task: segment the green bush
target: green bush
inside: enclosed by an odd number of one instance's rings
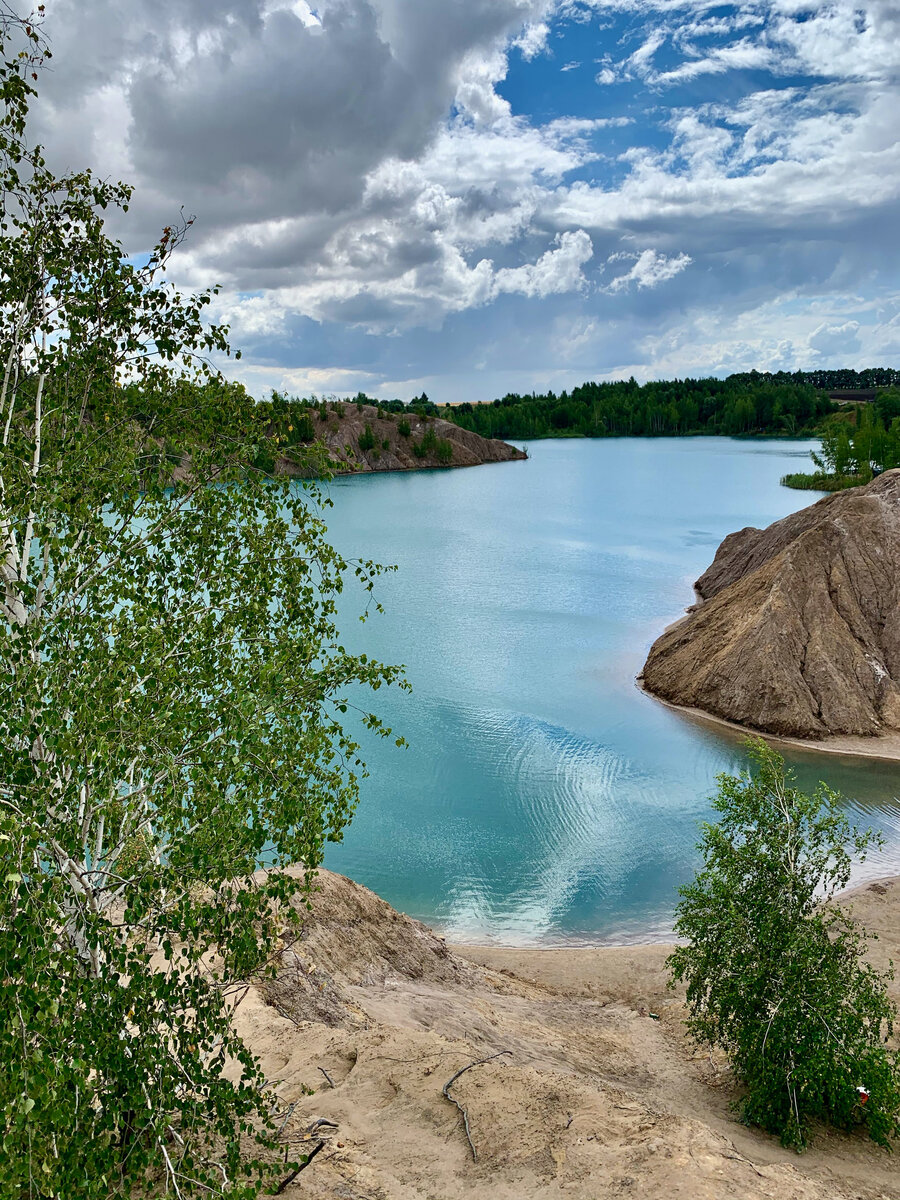
[[[871,480],[860,475],[837,475],[819,471],[814,473],[793,473],[783,476],[780,481],[782,485],[790,488],[802,490],[815,490],[833,492],[861,485]]]
[[[411,432],[411,427],[409,421],[405,419],[401,419],[398,424],[398,433],[404,437],[409,437]]]
[[[452,463],[453,453],[453,447],[451,442],[446,439],[437,439],[435,453],[439,463],[446,464]]]
[[[375,435],[369,423],[365,423],[364,429],[360,434],[358,440],[359,449],[364,452],[370,451],[374,449],[376,442]]]
[[[385,437],[382,441],[382,449],[386,451],[390,449],[390,439]]]
[[[413,444],[413,452],[418,459],[423,459],[435,452],[437,440],[433,430],[429,428],[425,432],[419,442]]]
[[[859,957],[867,937],[838,906],[821,906],[849,883],[852,853],[862,859],[876,836],[850,828],[838,795],[822,784],[809,797],[797,789],[780,756],[759,739],[749,743],[755,771],[737,776],[720,775],[714,807],[721,816],[718,825],[705,824],[699,848],[705,862],[693,883],[680,889],[675,933],[687,940],[668,959],[674,979],[687,984],[688,1029],[698,1042],[723,1048],[746,1092],[740,1104],[744,1119],[780,1136],[782,1143],[802,1150],[813,1118],[847,1129],[864,1122],[872,1139],[886,1147],[900,1132],[900,1054],[886,1046],[896,1014],[881,976]]]

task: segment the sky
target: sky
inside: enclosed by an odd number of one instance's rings
[[[900,365],[900,4],[897,0],[777,0],[719,4],[701,0],[48,0],[45,27],[53,52],[34,117],[35,130],[58,169],[90,167],[135,186],[132,210],[112,227],[129,255],[145,254],[181,209],[197,219],[172,268],[177,284],[198,289],[221,284],[212,316],[228,322],[242,359],[223,368],[260,397],[273,388],[299,395],[368,395],[406,400],[424,391],[435,401],[489,400],[510,391],[561,390],[589,379],[652,378],[815,367]]]

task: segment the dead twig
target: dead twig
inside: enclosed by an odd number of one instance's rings
[[[488,1062],[501,1056],[512,1054],[510,1050],[503,1050],[489,1056],[472,1062],[458,1071],[443,1085],[442,1092],[443,1097],[454,1104],[462,1115],[466,1137],[472,1153],[473,1161],[477,1161],[477,1151],[471,1136],[467,1109],[458,1102],[450,1093],[451,1086],[460,1076],[474,1067]]]
[[[319,1067],[318,1070],[323,1074],[325,1078],[332,1088],[335,1088],[336,1086],[332,1078],[325,1068]]]
[[[290,1174],[286,1177],[272,1194],[275,1196],[283,1194],[285,1190],[296,1178],[312,1161],[325,1145],[325,1141],[320,1141],[300,1165]]]
[[[283,1119],[278,1129],[276,1136],[280,1136],[294,1112],[296,1107],[296,1102],[289,1104]]]

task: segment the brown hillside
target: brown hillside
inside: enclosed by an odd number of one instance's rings
[[[747,528],[724,539],[711,566],[695,585],[702,602],[653,644],[641,680],[648,691],[673,704],[697,709],[756,730],[780,736],[818,739],[836,734],[872,737],[900,729],[900,469],[886,473],[865,486],[835,494],[762,530]]]
[[[321,422],[317,414],[313,413],[316,439],[325,443],[338,474],[469,466],[487,463],[523,460],[527,457],[524,451],[498,439],[487,439],[442,419],[384,412],[373,405],[362,405],[361,410],[354,402],[339,402],[328,405],[328,421]],[[280,474],[295,474],[297,469],[290,459],[281,458],[276,466]],[[367,448],[360,448],[360,438],[366,439],[370,430],[375,445]],[[406,437],[399,430],[405,420],[411,427]],[[440,455],[441,442],[449,445],[449,452]],[[424,445],[428,448],[422,457],[414,449]]]

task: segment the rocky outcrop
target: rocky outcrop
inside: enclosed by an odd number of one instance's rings
[[[324,444],[337,474],[469,466],[526,459],[525,451],[497,439],[487,439],[440,418],[391,413],[371,405],[358,405],[353,402],[336,402],[328,406],[327,421],[315,420],[316,440]],[[300,474],[298,467],[287,458],[280,458],[276,468],[280,474]]]
[[[701,602],[653,644],[641,677],[645,690],[673,704],[693,708],[772,735],[816,739],[838,734],[872,737],[900,729],[900,469],[886,473],[865,486],[837,493],[762,530],[747,528],[726,538],[696,587]]]

